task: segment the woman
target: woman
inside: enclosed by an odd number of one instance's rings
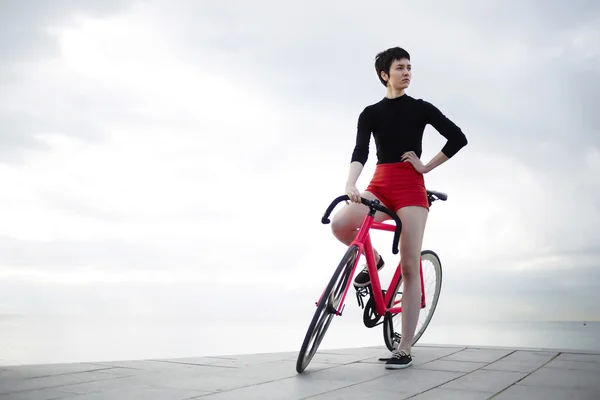
[[[445,116],[431,103],[410,97],[405,92],[411,82],[411,70],[410,55],[403,48],[395,47],[379,53],[375,60],[375,67],[379,80],[386,88],[386,95],[382,100],[365,108],[358,118],[356,143],[352,156],[345,192],[353,201],[336,214],[332,222],[332,230],[335,237],[347,246],[351,243],[368,209],[360,203],[360,196],[372,200],[377,199],[384,205],[398,214],[403,226],[400,241],[400,250],[404,288],[402,299],[402,336],[400,344],[386,363],[388,369],[406,368],[412,364],[411,346],[420,310],[420,277],[419,272],[421,248],[429,208],[423,176],[448,160],[467,144],[467,140],[461,129]],[[423,131],[428,123],[448,140],[442,150],[425,165],[421,160]],[[359,193],[356,183],[368,158],[371,133],[375,139],[377,154],[376,170],[366,191]],[[366,265],[354,280],[355,287],[365,286],[371,283]],[[383,268],[384,262],[375,249],[374,252],[378,271]],[[389,219],[387,215],[377,212],[375,218],[379,222]]]

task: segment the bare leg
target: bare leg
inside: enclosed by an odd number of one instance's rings
[[[334,236],[341,242],[348,245],[353,241],[368,211],[368,207],[361,204],[351,202],[336,214],[332,220],[331,227]],[[378,211],[375,215],[375,221],[380,222],[390,219],[391,218],[387,215]],[[366,191],[361,194],[364,198],[371,200],[377,200],[376,196],[369,192]],[[373,248],[376,263],[379,259],[379,255],[373,246]]]
[[[402,223],[401,242],[400,247],[402,270],[402,278],[404,285],[404,289],[402,295],[402,324],[401,341],[398,350],[410,354],[415,331],[420,312],[421,290],[420,274],[419,271],[421,251],[424,233],[428,212],[426,208],[415,206],[408,206],[397,211]]]

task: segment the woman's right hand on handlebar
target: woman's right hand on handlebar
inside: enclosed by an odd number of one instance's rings
[[[356,186],[357,185],[351,184],[347,184],[346,187],[345,194],[349,197],[351,201],[358,203],[362,202],[361,201],[361,195]]]

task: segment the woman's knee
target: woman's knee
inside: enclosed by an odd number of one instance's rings
[[[337,237],[343,237],[358,229],[360,223],[357,218],[357,210],[352,209],[355,207],[351,204],[346,208],[342,210],[334,216],[331,223],[331,227],[333,234]]]
[[[420,279],[420,274],[419,270],[420,266],[420,256],[414,257],[406,257],[402,256],[401,259],[402,271],[403,279],[407,280],[416,279]]]
[[[348,235],[351,231],[357,229],[352,222],[352,220],[345,215],[340,215],[338,214],[332,219],[331,226],[332,233],[339,238]]]
[[[407,280],[420,278],[420,249],[413,244],[410,246],[405,242],[403,246],[402,245],[400,249],[402,270],[402,274]]]
[[[427,218],[427,210],[419,207],[407,207],[400,210],[398,214],[403,224],[403,229],[401,239],[400,250],[403,267],[403,275],[408,279],[414,278],[417,279],[420,275],[420,256],[424,230]]]

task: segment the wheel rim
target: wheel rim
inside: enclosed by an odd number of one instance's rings
[[[327,301],[323,307],[319,307],[315,313],[320,313],[315,324],[307,344],[305,353],[302,356],[301,369],[304,370],[312,359],[321,343],[325,333],[330,325],[339,305],[345,289],[351,277],[352,268],[359,254],[360,249],[356,248],[350,255],[343,268],[338,275],[336,281],[328,293],[324,293],[323,301]]]
[[[305,369],[312,359],[322,340],[325,332],[328,328],[331,322],[334,315],[325,307],[321,311],[321,313],[309,340],[309,346],[307,346],[307,351],[304,356],[302,364],[302,369]]]
[[[419,340],[425,331],[429,324],[435,311],[438,302],[441,289],[442,277],[441,264],[439,258],[436,254],[427,250],[422,252],[422,260],[424,288],[426,299],[425,307],[421,308],[412,344],[413,345]],[[391,322],[389,319],[384,324],[384,333],[387,347],[397,348],[401,338],[400,334],[402,318],[401,312],[391,316]],[[403,289],[403,282],[400,282],[399,288],[397,289],[395,298],[391,300],[390,304],[401,300]]]

